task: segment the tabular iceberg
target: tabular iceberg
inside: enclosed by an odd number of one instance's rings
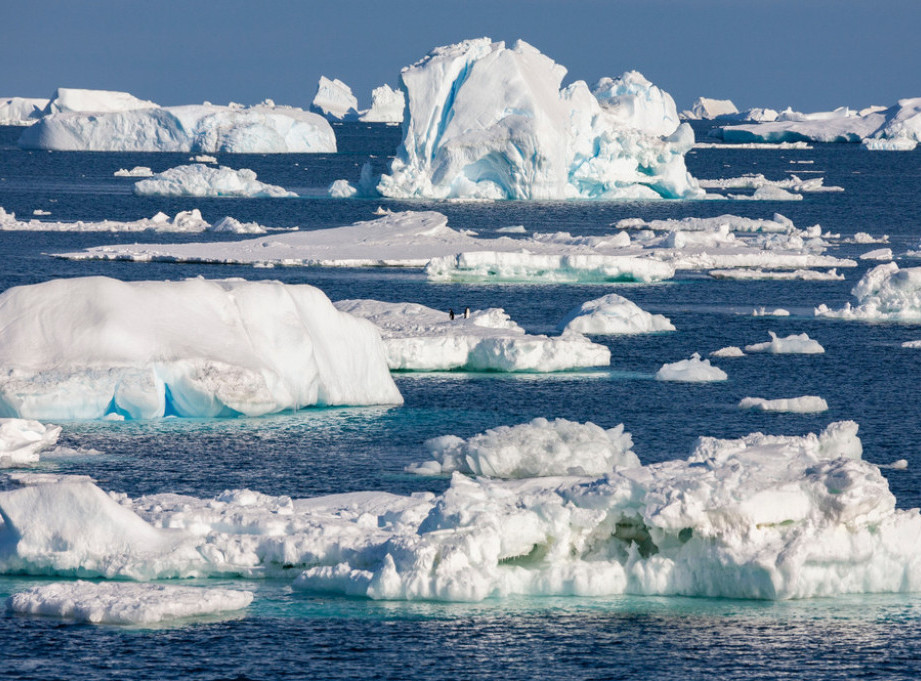
[[[95,419],[114,413],[126,418],[155,418],[169,415],[205,417],[264,414],[314,405],[398,404],[403,401],[388,371],[379,334],[372,324],[337,311],[322,292],[311,286],[237,280],[188,280],[176,282],[123,282],[102,277],[86,277],[11,288],[0,295],[0,416]]]
[[[237,170],[223,166],[213,167],[199,163],[172,168],[135,183],[133,191],[136,195],[147,196],[239,197],[270,197],[274,198],[287,197],[297,197],[296,193],[287,190],[282,187],[257,181],[256,172],[245,168]]]
[[[388,174],[383,175],[376,189],[384,196],[395,198],[572,199],[702,198],[704,194],[685,167],[684,155],[695,142],[691,127],[680,123],[672,98],[634,71],[615,80],[603,78],[592,92],[583,80],[560,89],[566,69],[521,40],[511,47],[483,38],[437,48],[419,62],[402,70],[401,85],[407,97],[404,137]]]

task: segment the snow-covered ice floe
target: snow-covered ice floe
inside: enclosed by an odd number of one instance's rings
[[[646,312],[630,300],[617,294],[609,294],[600,298],[591,300],[570,311],[558,325],[558,330],[564,334],[581,334],[606,335],[629,334],[641,334],[675,330],[674,326],[665,316]]]
[[[882,248],[880,249],[876,249],[863,253],[858,257],[863,260],[891,261],[893,258],[893,252],[891,248]]]
[[[100,222],[52,222],[35,220],[23,221],[17,220],[14,213],[8,213],[0,206],[0,231],[49,231],[72,232],[174,232],[191,233],[212,231],[219,232],[258,234],[265,233],[266,229],[256,223],[242,223],[231,217],[227,216],[213,224],[207,222],[202,216],[199,210],[181,211],[172,218],[161,212],[150,218],[146,218],[135,221],[124,221],[104,220]]]
[[[455,472],[445,493],[404,496],[366,491],[301,500],[231,489],[210,500],[168,493],[136,498],[105,492],[86,478],[22,476],[19,487],[0,492],[0,573],[146,579],[194,576],[281,576],[301,571],[293,586],[298,589],[383,599],[423,599],[473,601],[516,594],[600,596],[631,594],[777,599],[921,590],[921,518],[917,509],[899,510],[880,468],[864,460],[855,422],[836,422],[820,433],[800,437],[753,434],[734,440],[701,437],[689,458],[642,466],[616,467],[600,477],[563,476],[510,480],[467,477]]]
[[[814,147],[806,142],[801,142],[755,143],[726,143],[704,142],[695,142],[693,149],[726,149],[749,150],[812,150]]]
[[[820,413],[828,410],[828,405],[825,399],[818,396],[802,396],[794,398],[768,399],[752,397],[745,397],[739,403],[739,407],[745,409],[753,409],[768,412],[807,413]]]
[[[408,467],[408,471],[423,475],[439,475],[457,471],[467,474],[494,478],[511,479],[557,476],[602,476],[621,467],[639,467],[641,462],[632,450],[633,443],[630,434],[625,432],[622,424],[610,429],[605,429],[590,422],[584,424],[561,419],[550,420],[537,418],[528,423],[491,429],[467,439],[446,435],[426,441],[424,446],[434,459]]]
[[[843,192],[843,187],[824,185],[824,177],[814,177],[804,180],[790,172],[790,177],[780,180],[769,180],[762,174],[749,174],[733,178],[711,179],[698,179],[700,186],[706,189],[755,189],[754,195],[728,195],[732,198],[740,199],[783,200],[801,200],[798,194],[817,192]]]
[[[235,104],[224,106],[208,104],[161,107],[151,102],[136,99],[127,93],[61,89],[36,124],[24,130],[17,143],[23,148],[77,151],[251,153],[335,153],[336,147],[335,136],[328,122],[321,116],[292,107],[277,106],[269,100],[250,108]]]
[[[779,338],[775,332],[768,331],[772,340],[745,346],[745,352],[766,352],[776,354],[821,354],[826,352],[820,343],[810,337],[805,333],[797,335],[793,334],[784,338]]]
[[[113,173],[113,176],[118,177],[150,177],[154,174],[151,168],[146,166],[135,166],[129,170],[121,168]]]
[[[322,292],[312,286],[238,280],[205,280],[124,282],[102,277],[86,277],[11,288],[0,295],[0,416],[52,419],[95,419],[112,415],[140,419],[169,415],[204,417],[263,414],[317,405],[397,404],[403,402],[387,368],[384,349],[377,329],[367,322],[337,311]]]
[[[745,355],[741,348],[734,346],[726,346],[710,353],[710,357],[725,358],[733,358],[744,357]]]
[[[39,460],[41,451],[51,448],[56,444],[61,431],[61,426],[46,425],[34,420],[14,418],[0,418],[0,468],[24,466],[35,463]]]
[[[167,620],[242,610],[253,601],[253,592],[218,588],[208,588],[142,583],[110,582],[91,582],[78,580],[69,582],[58,582],[36,586],[12,595],[8,601],[9,608],[15,613],[59,618],[97,624],[148,625]]]
[[[134,184],[134,194],[142,196],[181,196],[204,197],[268,197],[274,198],[287,197],[297,197],[296,193],[287,190],[282,187],[258,181],[256,172],[245,168],[237,170],[223,166],[213,167],[203,164],[197,163],[171,168]]]
[[[473,310],[467,318],[458,313],[452,321],[448,313],[413,303],[390,303],[373,300],[345,300],[335,303],[336,309],[373,322],[379,329],[386,349],[388,366],[393,370],[433,371],[450,370],[521,372],[550,372],[610,365],[610,350],[605,346],[593,343],[583,336],[576,334],[553,337],[526,334],[502,309]]]
[[[834,310],[823,304],[814,310],[816,316],[853,320],[868,321],[916,323],[921,322],[921,268],[900,268],[895,262],[879,265],[868,271],[854,287],[851,292],[857,299],[857,305],[846,303],[841,310]]]
[[[755,317],[787,317],[791,315],[789,311],[783,308],[779,308],[769,309],[765,307],[754,308],[751,314]]]
[[[521,40],[508,49],[504,43],[482,38],[439,48],[401,72],[401,87],[407,98],[404,137],[388,174],[382,175],[376,191],[391,198],[472,199],[614,199],[702,198],[704,193],[686,169],[684,156],[694,143],[693,130],[680,121],[672,98],[633,70],[616,79],[604,78],[592,89],[582,80],[561,88],[566,69]]]
[[[655,376],[656,380],[663,381],[688,382],[696,383],[725,381],[729,377],[723,370],[711,365],[709,360],[701,358],[700,353],[693,353],[690,359],[664,364],[657,372]]]

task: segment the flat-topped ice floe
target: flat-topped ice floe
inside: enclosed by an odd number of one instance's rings
[[[210,104],[161,107],[151,102],[143,102],[128,108],[108,97],[90,97],[85,106],[101,107],[112,104],[111,108],[77,109],[68,108],[46,114],[34,125],[24,130],[18,143],[21,148],[77,151],[251,153],[335,153],[336,147],[335,136],[328,122],[322,116],[291,107],[277,106],[269,100],[259,105],[248,107],[238,105],[218,106]],[[114,93],[132,97],[126,93]]]
[[[841,310],[832,310],[824,303],[814,310],[816,316],[865,321],[916,323],[921,322],[921,268],[900,268],[895,262],[879,265],[868,271],[854,287],[851,292],[857,299],[857,304],[846,303]]]
[[[0,295],[0,416],[57,419],[95,419],[114,414],[135,420],[169,415],[204,417],[263,414],[317,405],[397,404],[403,402],[388,370],[379,333],[373,325],[336,310],[322,292],[312,286],[238,280],[188,280],[176,282],[123,282],[102,277],[65,279],[12,288]]]
[[[34,420],[15,418],[0,418],[0,468],[24,466],[35,463],[39,460],[41,452],[52,447],[56,444],[61,431],[61,426],[46,425]]]
[[[764,352],[776,354],[821,354],[826,352],[820,343],[810,337],[805,333],[796,335],[792,334],[784,338],[779,338],[775,332],[768,331],[772,340],[745,346],[745,352]]]
[[[170,585],[115,582],[97,583],[78,580],[69,582],[58,582],[36,586],[15,594],[9,598],[8,605],[13,612],[98,624],[137,625],[148,625],[170,620],[242,610],[253,601],[253,592],[216,588],[206,588]]]
[[[471,475],[508,479],[574,475],[583,476],[602,476],[620,467],[639,467],[640,461],[632,450],[633,443],[630,434],[625,432],[622,424],[610,429],[605,429],[590,422],[583,424],[561,419],[550,420],[538,418],[528,423],[491,429],[467,439],[446,435],[426,441],[425,448],[432,454],[433,460],[409,467],[410,472],[426,475],[438,475],[457,471]]]
[[[700,353],[693,353],[690,359],[664,364],[657,372],[655,376],[656,380],[663,381],[688,382],[692,383],[717,382],[728,380],[728,375],[724,371],[717,367],[711,365],[709,360],[701,358]]]
[[[258,234],[266,232],[265,228],[255,223],[242,223],[231,217],[225,217],[213,224],[204,220],[199,210],[181,211],[171,218],[160,211],[151,218],[145,218],[135,221],[124,221],[105,220],[98,222],[52,222],[35,220],[23,221],[17,220],[14,213],[8,213],[0,206],[0,231],[45,231],[68,232],[174,232],[191,233],[212,231],[221,232]]]
[[[770,400],[762,398],[750,397],[743,398],[739,403],[739,407],[743,409],[751,409],[769,412],[804,413],[820,413],[828,410],[828,405],[825,399],[817,396],[801,396],[803,397],[774,399]]]
[[[550,372],[610,365],[610,350],[577,334],[558,337],[526,334],[502,309],[474,310],[467,318],[458,314],[451,320],[449,313],[413,303],[389,303],[372,300],[345,300],[335,303],[336,309],[370,321],[379,328],[386,348],[388,365],[393,370],[435,371],[449,370],[521,372]]]
[[[690,125],[680,123],[672,98],[634,71],[615,79],[604,78],[592,89],[582,80],[560,89],[567,70],[522,40],[507,48],[504,43],[482,38],[439,48],[401,73],[401,87],[407,98],[404,138],[389,171],[376,186],[381,195],[394,198],[454,198],[547,200],[558,199],[614,199],[702,198],[703,192],[685,167],[684,156],[695,140]]]
[[[145,196],[237,197],[269,197],[273,198],[290,197],[297,197],[296,193],[287,190],[282,187],[261,182],[257,178],[257,174],[249,169],[234,169],[222,166],[216,167],[198,163],[172,168],[135,183],[133,190],[136,195]]]
[[[282,576],[301,570],[295,589],[374,598],[470,601],[521,594],[545,596],[633,594],[778,599],[921,590],[921,518],[917,509],[899,510],[879,467],[864,461],[856,423],[838,421],[819,433],[800,437],[754,434],[734,440],[701,437],[689,458],[642,466],[616,466],[602,477],[556,477],[509,480],[466,477],[456,472],[444,494],[419,493],[410,497],[371,491],[300,500],[234,489],[209,500],[167,493],[133,499],[121,494],[107,494],[86,478],[21,478],[22,487],[1,491],[0,573],[61,574],[145,579],[213,575]]]
[[[600,298],[589,301],[570,311],[557,327],[564,335],[573,333],[599,335],[641,334],[675,330],[674,326],[665,316],[646,312],[630,300],[617,294],[609,294]]]

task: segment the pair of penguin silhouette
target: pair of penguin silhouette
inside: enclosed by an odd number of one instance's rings
[[[470,307],[465,307],[463,314],[463,318],[469,318],[470,314]],[[450,320],[454,320],[456,316],[453,308],[449,310],[448,314]]]

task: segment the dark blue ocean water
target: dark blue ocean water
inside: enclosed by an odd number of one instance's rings
[[[108,243],[219,240],[229,236],[0,232],[0,289],[54,278],[100,274],[129,280],[240,276],[319,285],[333,300],[360,297],[419,302],[438,308],[501,306],[530,331],[549,332],[571,307],[614,290],[673,320],[677,333],[606,340],[613,353],[611,370],[547,376],[511,376],[451,373],[397,376],[406,404],[399,408],[314,410],[255,419],[64,424],[63,444],[98,450],[100,454],[41,464],[44,469],[93,475],[102,487],[134,495],[170,491],[208,497],[239,486],[294,497],[367,489],[406,492],[443,489],[447,481],[407,475],[404,466],[427,458],[420,445],[429,437],[451,433],[466,437],[490,427],[515,424],[539,416],[627,426],[642,462],[685,457],[698,435],[734,437],[755,431],[802,435],[840,419],[857,420],[867,459],[880,464],[908,458],[908,470],[884,470],[902,508],[921,506],[921,455],[918,451],[921,353],[898,347],[905,340],[921,339],[921,326],[856,324],[814,319],[811,309],[821,303],[840,307],[867,264],[846,272],[845,282],[728,282],[691,274],[662,285],[432,285],[418,272],[397,270],[263,269],[154,263],[72,262],[50,258],[49,254]],[[467,678],[917,678],[921,672],[916,652],[921,642],[921,598],[913,596],[855,597],[774,603],[679,598],[523,599],[468,605],[384,603],[293,594],[286,583],[254,582],[257,598],[243,619],[197,622],[155,630],[86,626],[0,614],[0,679]],[[134,219],[198,207],[209,221],[227,215],[272,226],[317,229],[369,218],[376,207],[442,210],[453,225],[489,233],[519,223],[531,230],[600,234],[622,217],[656,218],[734,214],[763,218],[780,211],[801,227],[818,223],[831,232],[889,234],[896,254],[917,246],[921,236],[921,153],[870,153],[851,145],[818,145],[813,150],[694,150],[687,159],[697,177],[731,177],[754,171],[779,180],[789,172],[818,171],[843,193],[807,194],[803,202],[514,203],[470,204],[327,199],[324,188],[336,178],[355,179],[366,159],[382,170],[400,137],[400,128],[348,123],[337,127],[338,155],[220,155],[221,164],[255,169],[260,179],[301,193],[298,199],[171,199],[134,197],[130,179],[111,176],[116,169],[148,164],[157,172],[188,161],[188,154],[28,153],[15,148],[16,129],[0,128],[0,206],[24,218],[42,208],[55,220]],[[715,362],[730,374],[724,384],[680,385],[651,380],[660,364],[718,348],[767,340],[769,329],[781,335],[806,332],[826,348],[824,356],[751,356]],[[736,408],[742,396],[785,397],[805,394],[825,396],[831,410],[821,415],[761,414]],[[750,311],[760,305],[793,311],[789,318],[753,318]],[[0,597],[36,582],[32,579],[1,578]],[[846,246],[838,252],[851,257],[877,246]]]

